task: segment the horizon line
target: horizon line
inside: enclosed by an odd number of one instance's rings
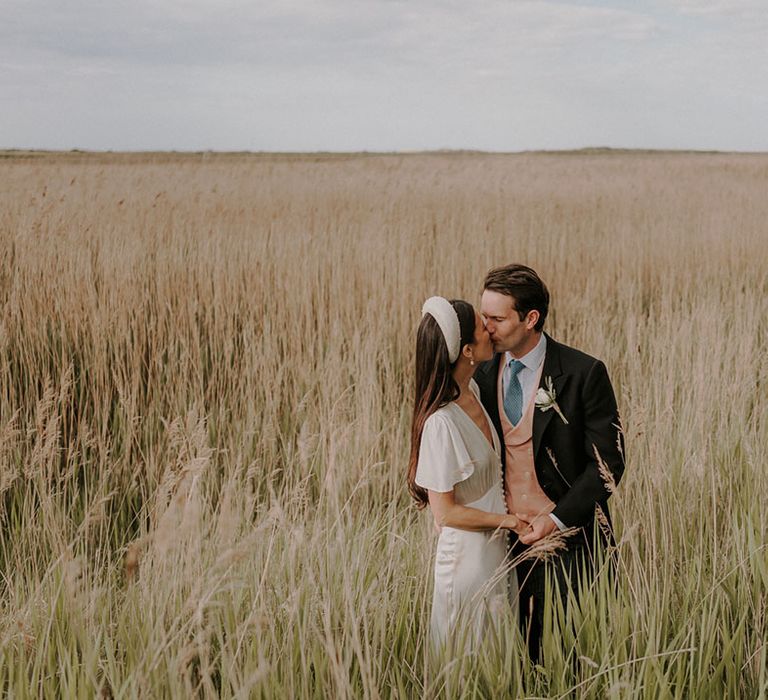
[[[674,148],[619,147],[609,146],[588,146],[576,148],[501,150],[491,150],[467,148],[411,149],[397,150],[240,150],[192,149],[170,149],[166,150],[146,149],[86,149],[82,148],[60,149],[32,148],[15,147],[9,148],[0,148],[0,157],[58,155],[141,155],[154,154],[177,155],[207,155],[302,156],[350,156],[437,155],[520,155],[543,154],[560,155],[564,154],[587,155],[599,155],[636,153],[641,154],[690,154],[713,155],[767,155],[768,151]]]

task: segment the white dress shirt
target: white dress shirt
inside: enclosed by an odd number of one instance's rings
[[[528,406],[538,389],[537,378],[539,370],[544,361],[546,353],[546,336],[542,333],[536,346],[525,355],[519,358],[515,358],[507,351],[504,357],[505,363],[502,376],[502,395],[506,396],[506,389],[511,377],[510,361],[516,359],[521,362],[524,366],[517,375],[521,385],[523,396],[523,411]],[[550,512],[549,516],[561,531],[567,530],[566,525]]]

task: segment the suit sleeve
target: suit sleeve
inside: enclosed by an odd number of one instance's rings
[[[571,528],[586,524],[593,516],[595,504],[608,498],[614,486],[619,482],[624,471],[624,441],[614,393],[605,365],[597,360],[590,369],[584,382],[580,400],[583,408],[584,422],[584,449],[586,456],[585,468],[557,504],[552,514]],[[600,461],[611,475],[606,477],[601,472]]]

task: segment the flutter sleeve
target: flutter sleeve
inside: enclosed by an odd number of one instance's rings
[[[455,485],[471,476],[475,469],[463,440],[450,419],[440,414],[432,414],[425,423],[422,435],[415,478],[416,484],[425,489],[443,493],[452,491]]]

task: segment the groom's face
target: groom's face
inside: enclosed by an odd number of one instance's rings
[[[526,348],[530,341],[532,329],[529,317],[520,320],[514,298],[491,290],[485,290],[482,295],[481,310],[494,347],[494,352],[510,352],[514,355]]]

